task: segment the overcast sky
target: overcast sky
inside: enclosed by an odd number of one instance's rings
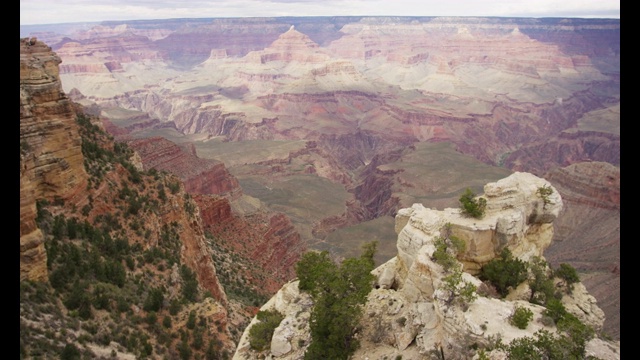
[[[620,0],[417,0],[20,0],[20,25],[118,20],[184,18],[225,17],[329,16],[366,15],[415,16],[496,16],[519,17],[569,17],[592,18],[620,18]]]

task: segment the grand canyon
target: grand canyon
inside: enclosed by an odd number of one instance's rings
[[[56,116],[71,119],[75,107],[95,119],[109,136],[133,149],[139,170],[172,174],[184,184],[174,202],[194,204],[200,210],[197,220],[164,210],[164,218],[145,219],[161,230],[163,222],[178,222],[194,241],[183,246],[182,257],[216,301],[224,306],[234,302],[216,278],[224,266],[195,256],[211,237],[225,240],[215,245],[251,264],[239,271],[262,297],[253,305],[257,307],[295,276],[293,266],[306,249],[327,250],[336,260],[357,255],[363,243],[377,240],[376,264],[384,264],[396,256],[398,236],[395,225],[399,211],[420,204],[428,209],[457,208],[459,196],[468,188],[481,195],[486,185],[517,173],[529,173],[549,182],[562,197],[563,206],[553,223],[553,238],[543,255],[551,265],[572,264],[606,316],[602,328],[611,339],[620,339],[620,20],[605,19],[428,17],[284,17],[276,18],[142,20],[99,23],[21,26],[21,146],[67,159],[58,171],[50,158],[21,163],[21,278],[42,279],[47,277],[42,235],[34,224],[36,198],[63,199],[80,209],[91,202],[80,189],[87,186],[87,175],[67,170],[81,164],[77,134],[70,150],[50,150],[66,142],[60,137],[38,143],[43,136],[61,129],[53,124],[38,131],[33,119]],[[220,311],[223,350],[232,351],[246,320],[233,319]],[[90,218],[111,208],[94,194]],[[95,187],[104,197],[110,191],[103,182]],[[256,310],[236,310],[240,319]],[[55,109],[42,104],[46,101],[60,104]],[[32,65],[22,65],[27,52]],[[34,89],[23,90],[23,81]],[[223,254],[220,248],[206,251]]]

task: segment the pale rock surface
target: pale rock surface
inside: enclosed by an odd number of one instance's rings
[[[570,295],[565,294],[562,299],[562,302],[567,310],[569,312],[575,315],[581,321],[599,331],[602,329],[605,319],[605,314],[598,306],[595,297],[589,294],[583,283],[579,282],[574,284]]]
[[[260,311],[275,310],[286,316],[275,330],[270,349],[263,353],[267,359],[303,359],[305,347],[300,347],[299,343],[309,344],[310,340],[309,327],[309,318],[313,303],[309,295],[305,293],[301,293],[298,288],[298,281],[293,281],[286,284],[265,304],[260,309]],[[249,341],[249,329],[259,321],[255,316],[243,333],[238,343],[236,351],[232,360],[251,359],[255,359],[257,353],[251,349]]]

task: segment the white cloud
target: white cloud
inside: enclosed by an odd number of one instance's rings
[[[20,25],[35,24],[144,19],[222,17],[303,16],[387,15],[392,16],[507,16],[530,17],[597,17],[620,18],[620,0],[614,0],[476,0],[332,0],[211,0],[207,1],[153,0],[134,0],[130,1],[118,0],[20,0]]]

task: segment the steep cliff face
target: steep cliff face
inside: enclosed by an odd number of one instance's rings
[[[396,216],[397,256],[372,271],[377,279],[368,296],[357,336],[362,346],[354,353],[353,358],[391,358],[400,356],[410,358],[423,358],[433,352],[444,355],[448,359],[466,359],[478,356],[473,349],[487,349],[484,355],[492,359],[506,359],[505,349],[491,348],[491,342],[498,338],[507,345],[521,338],[534,336],[537,331],[556,331],[555,325],[543,322],[545,307],[527,301],[532,291],[526,282],[510,290],[506,298],[498,299],[485,292],[487,285],[474,276],[481,266],[497,258],[503,249],[509,249],[515,258],[526,261],[542,258],[553,237],[553,224],[558,218],[563,206],[563,201],[558,192],[548,181],[528,173],[515,173],[511,176],[485,185],[483,197],[486,201],[486,213],[479,219],[463,216],[459,209],[448,208],[442,211],[426,208],[420,204],[400,210]],[[276,310],[285,316],[275,329],[269,349],[261,353],[251,350],[249,342],[249,330],[258,322],[255,318],[245,331],[233,359],[258,359],[265,355],[280,359],[298,359],[303,357],[311,338],[308,323],[314,303],[307,293],[298,290],[298,281],[287,283],[261,310]],[[604,315],[593,296],[589,294],[581,283],[577,283],[571,292],[562,292],[562,302],[567,310],[581,321],[597,330],[603,329]],[[438,241],[452,235],[465,242],[464,250],[457,253],[457,263],[463,269],[458,286],[471,286],[477,295],[466,302],[459,302],[464,296],[451,288],[451,272],[438,259]],[[585,354],[608,359],[620,359],[619,343],[611,342],[602,347],[603,340],[596,338],[585,344]],[[516,307],[524,307],[532,312],[533,318],[523,330],[509,323]],[[564,285],[556,279],[557,290]],[[549,190],[541,194],[540,188]]]
[[[35,228],[35,199],[41,199],[52,201],[56,199],[81,207],[87,204],[89,195],[95,198],[109,197],[103,192],[111,192],[104,187],[99,187],[95,193],[85,192],[89,178],[84,166],[85,159],[81,150],[82,141],[76,121],[76,114],[71,102],[62,90],[58,68],[61,59],[45,44],[34,39],[21,39],[21,98],[21,117],[20,121],[21,139],[21,247],[25,248],[25,260],[36,257],[37,263],[34,270],[29,270],[29,262],[21,263],[21,279],[29,273],[42,280],[46,280],[46,272],[42,268],[47,264],[43,255],[43,242],[39,240],[39,230]],[[184,221],[185,228],[189,233],[186,240],[201,238],[200,240],[185,245],[185,258],[198,272],[201,279],[219,299],[224,301],[224,293],[217,282],[214,269],[203,241],[202,224],[198,222]],[[155,227],[159,229],[162,222],[170,223],[183,216],[180,212],[168,212],[167,219],[159,219]],[[116,210],[104,203],[103,213]],[[222,189],[231,191],[233,183]],[[114,176],[125,176],[122,173]]]
[[[63,91],[60,83],[58,66],[61,60],[47,45],[33,38],[29,39],[20,39],[20,238],[20,279],[46,280],[47,276],[44,248],[44,238],[35,223],[36,211],[36,199],[46,199],[52,201],[57,198],[79,204],[86,200],[86,196],[83,192],[87,184],[87,174],[84,169],[80,138],[75,120],[75,114],[72,104]]]
[[[243,276],[249,287],[253,287],[262,296],[272,296],[283,284],[294,276],[293,269],[300,255],[306,248],[299,234],[287,216],[281,213],[272,212],[264,209],[247,215],[232,211],[232,204],[242,201],[242,190],[236,178],[230,174],[222,162],[199,158],[193,148],[181,147],[166,139],[158,137],[132,140],[127,142],[140,156],[142,168],[169,172],[181,178],[184,184],[185,191],[192,195],[198,206],[203,228],[218,240],[219,246],[243,258],[243,263],[253,265],[244,271]],[[240,269],[227,270],[242,273]]]
[[[246,215],[242,215],[232,211],[232,206],[228,199],[201,195],[195,197],[200,207],[206,230],[212,234],[218,247],[226,249],[243,259],[242,263],[250,266],[226,269],[247,280],[257,293],[267,297],[271,296],[286,282],[295,277],[294,268],[302,253],[306,250],[306,246],[291,221],[285,214],[263,210]]]
[[[161,351],[177,352],[175,346],[150,339],[150,330],[123,320],[123,311],[132,317],[181,315],[174,319],[184,327],[190,312],[206,318],[199,323],[215,322],[216,326],[199,337],[212,342],[213,350],[228,352],[235,348],[228,319],[228,299],[217,275],[210,248],[206,241],[198,206],[179,177],[171,174],[143,170],[141,157],[125,144],[116,142],[105,130],[99,118],[85,114],[81,106],[72,103],[62,90],[58,70],[60,59],[49,47],[34,39],[21,39],[20,66],[20,269],[21,291],[21,349],[23,356],[39,354],[61,355],[60,342],[43,333],[42,329],[51,327],[69,330],[62,343],[78,345],[78,336],[84,336],[87,341],[86,356],[112,352],[123,356],[151,356],[155,345],[162,347]],[[48,302],[54,315],[48,316],[45,325],[38,302]],[[101,335],[120,343],[92,338],[99,326]],[[141,337],[128,344],[127,335],[138,331]],[[40,296],[35,299],[27,294],[37,287]],[[87,331],[95,319],[99,324],[92,333]],[[71,328],[68,323],[73,316],[78,325]],[[180,304],[169,312],[168,302]]]

